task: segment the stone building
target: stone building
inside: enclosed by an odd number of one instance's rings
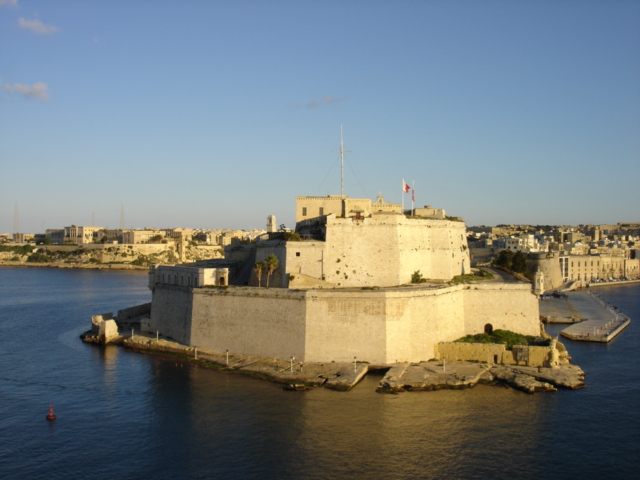
[[[296,232],[272,232],[254,245],[231,246],[226,263],[211,261],[173,267],[163,266],[150,270],[150,280],[153,296],[149,328],[184,344],[220,352],[283,358],[294,356],[300,361],[339,362],[358,360],[384,364],[426,360],[436,357],[438,342],[455,340],[465,335],[501,329],[532,335],[540,334],[538,303],[529,283],[493,280],[467,285],[446,284],[447,280],[470,271],[464,223],[443,218],[421,218],[402,215],[400,206],[384,202],[381,196],[375,201],[337,196],[325,197],[297,197],[296,202]],[[259,288],[254,265],[272,253],[280,261],[269,283],[280,288]],[[411,275],[417,271],[432,282],[411,284]],[[221,282],[221,269],[228,268],[228,278]]]

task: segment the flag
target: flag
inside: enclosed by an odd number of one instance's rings
[[[415,200],[415,191],[412,187],[411,194],[412,192],[412,202],[416,201]]]
[[[410,186],[403,180],[402,182],[403,186],[403,191],[404,193],[408,193],[410,189]]]

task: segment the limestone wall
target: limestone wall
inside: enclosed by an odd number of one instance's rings
[[[464,223],[442,220],[407,218],[401,215],[381,215],[359,220],[327,217],[327,226],[326,243],[323,260],[325,280],[340,286],[392,286],[410,283],[412,273],[419,269],[424,278],[450,280],[453,276],[470,271],[469,255],[466,243]]]
[[[386,363],[388,355],[387,349],[386,295],[380,292],[351,292],[331,290],[309,292],[307,303],[306,357],[308,361],[320,361],[353,362],[355,356],[360,361],[377,362]]]
[[[487,324],[491,325],[492,330],[501,329],[508,330],[527,335],[540,335],[539,305],[536,296],[532,293],[530,283],[479,282],[472,285],[460,285],[464,290],[464,309],[463,316],[465,325],[464,329],[467,334],[483,333]]]
[[[558,289],[563,283],[561,270],[558,256],[553,253],[534,253],[528,261],[529,271],[534,274],[539,269],[544,275],[544,291]]]
[[[551,366],[550,361],[552,348],[543,346],[525,346],[521,348],[526,350],[526,360],[519,359],[517,347],[512,350],[507,350],[506,345],[500,344],[495,344],[444,342],[437,345],[436,351],[438,360],[455,361],[468,361],[492,364],[538,366],[546,367]]]
[[[491,286],[475,286],[465,285],[434,287],[421,286],[369,290],[351,289],[292,290],[243,287],[194,289],[187,287],[158,285],[154,293],[150,328],[185,344],[213,350],[287,358],[293,355],[301,361],[324,361],[351,362],[355,355],[359,360],[374,363],[389,363],[428,360],[436,356],[437,343],[455,340],[465,335],[483,332],[486,324],[490,322],[494,329],[501,328],[532,335],[539,335],[538,304],[528,285],[494,282]]]
[[[128,320],[142,315],[149,314],[151,309],[151,303],[146,303],[139,305],[119,310],[118,311],[116,317],[116,321],[120,322]]]
[[[151,319],[149,327],[150,331],[157,330],[164,336],[186,345],[191,345],[192,303],[192,291],[196,292],[200,289],[191,289],[184,287],[165,285],[158,285],[154,291],[151,312]]]
[[[303,295],[296,292],[283,290],[245,287],[246,288],[228,288],[201,289],[194,291],[193,310],[193,321],[191,325],[191,345],[222,352],[228,349],[232,353],[289,359],[292,355],[301,360],[305,360],[305,303]]]
[[[464,308],[465,292],[459,285],[440,289],[420,291],[409,297],[405,314],[396,321],[392,321],[389,326],[390,360],[397,360],[409,362],[433,359],[438,341],[453,341],[465,335]],[[400,309],[405,299],[401,297],[396,297],[393,303]]]

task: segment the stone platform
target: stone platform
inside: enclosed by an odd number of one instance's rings
[[[626,328],[630,323],[630,319],[616,308],[602,299],[596,294],[589,291],[580,291],[567,293],[568,300],[580,313],[581,317],[585,319],[562,330],[561,335],[572,340],[597,342],[606,343],[612,340]]]
[[[479,383],[505,385],[530,393],[545,391],[555,391],[557,387],[574,389],[584,387],[584,372],[577,366],[566,364],[556,368],[538,368],[513,365],[509,366],[475,363],[456,362],[444,364],[438,361],[421,362],[417,364],[372,365],[365,363],[302,363],[293,358],[288,360],[205,351],[153,335],[139,334],[115,337],[110,343],[123,346],[144,353],[172,355],[184,361],[204,367],[226,372],[246,375],[281,383],[286,390],[305,390],[317,387],[323,387],[346,392],[354,387],[370,371],[387,371],[377,390],[382,393],[395,393],[405,391],[421,391],[470,388]],[[89,343],[93,337],[86,335],[84,340]]]

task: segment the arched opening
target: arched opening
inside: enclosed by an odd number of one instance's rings
[[[484,333],[491,335],[493,332],[493,326],[490,324],[486,324],[484,327]]]
[[[219,280],[219,285],[224,286],[225,284],[225,277],[223,276],[221,276]]]

